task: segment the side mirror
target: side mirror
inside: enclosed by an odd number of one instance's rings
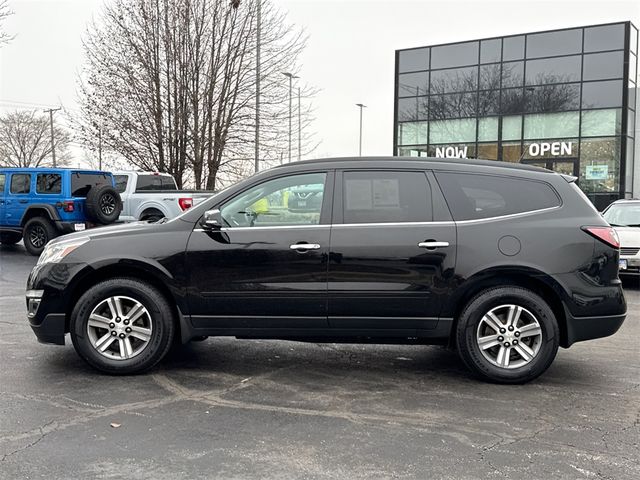
[[[213,209],[205,212],[200,222],[203,229],[210,231],[220,230],[223,226],[224,222],[221,213],[219,209]]]

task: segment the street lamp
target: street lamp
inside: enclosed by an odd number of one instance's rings
[[[292,128],[292,82],[294,78],[300,78],[292,73],[286,72],[282,72],[285,76],[289,78],[289,119],[288,142],[288,162],[291,163],[291,150]]]
[[[366,108],[367,106],[361,103],[356,104],[356,106],[358,106],[360,111],[359,124],[359,156],[362,156],[362,126],[363,112],[363,108]]]

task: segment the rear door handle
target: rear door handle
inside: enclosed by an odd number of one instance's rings
[[[308,243],[300,243],[296,244],[292,244],[289,248],[292,250],[300,251],[315,250],[319,249],[322,247],[318,244]]]
[[[422,248],[431,249],[448,247],[449,246],[449,242],[441,241],[424,241],[426,242],[422,242],[418,243],[418,247]]]
[[[24,204],[28,203],[28,200],[24,199],[22,199],[18,201],[20,202],[18,203]]]

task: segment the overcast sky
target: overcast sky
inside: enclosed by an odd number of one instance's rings
[[[551,2],[515,0],[501,2],[424,0],[405,1],[337,0],[272,0],[287,13],[291,22],[304,27],[309,37],[307,49],[302,59],[301,77],[321,90],[314,102],[317,110],[316,131],[321,144],[314,156],[356,156],[358,147],[358,103],[365,103],[363,154],[388,155],[392,154],[394,49],[404,48],[525,32],[628,20],[640,27],[640,1],[555,1]],[[103,0],[14,0],[9,2],[15,14],[5,23],[6,30],[17,36],[10,44],[0,49],[0,113],[8,109],[62,105],[69,109],[75,109],[77,73],[83,62],[81,40],[88,21],[99,16]]]

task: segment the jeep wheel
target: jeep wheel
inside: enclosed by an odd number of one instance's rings
[[[153,287],[136,279],[118,278],[102,282],[89,289],[78,301],[72,313],[70,331],[73,344],[78,354],[94,368],[110,374],[129,374],[140,373],[153,367],[165,356],[171,345],[175,328],[171,307],[163,295]]]
[[[46,244],[58,235],[54,227],[49,220],[43,217],[34,217],[27,221],[24,227],[24,244],[26,249],[31,255],[38,256],[41,254]]]
[[[559,328],[554,314],[546,302],[536,294],[526,289],[518,287],[499,287],[484,291],[470,301],[461,314],[457,327],[457,343],[460,355],[466,365],[477,374],[485,379],[500,383],[522,383],[527,382],[541,375],[550,366],[556,355],[559,344]]]
[[[97,223],[105,225],[113,223],[119,218],[122,208],[122,202],[120,196],[114,188],[108,185],[102,185],[91,188],[87,194],[86,201],[86,214],[89,219]]]
[[[22,238],[22,234],[15,232],[3,232],[1,233],[0,234],[0,243],[3,245],[14,245],[18,243]]]

